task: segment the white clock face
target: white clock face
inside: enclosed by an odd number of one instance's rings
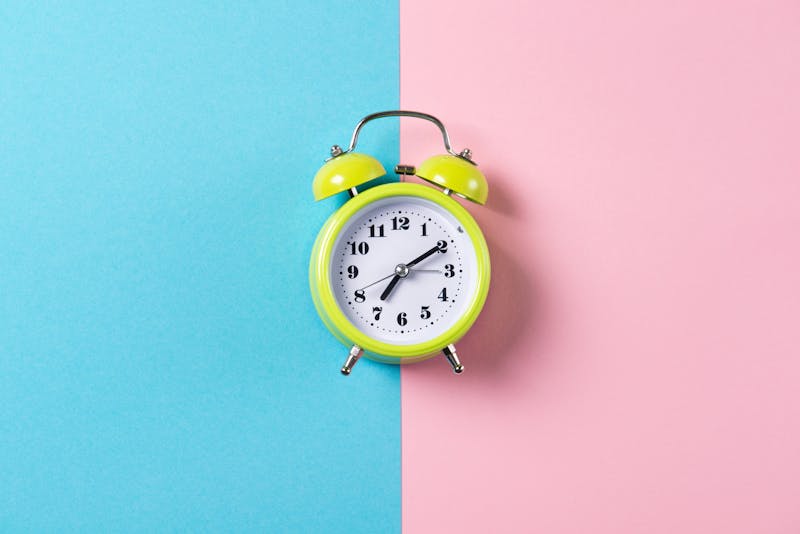
[[[340,308],[353,325],[373,339],[397,345],[407,345],[425,342],[447,332],[463,314],[477,289],[477,256],[471,240],[459,221],[447,210],[435,203],[419,197],[397,196],[375,201],[364,208],[344,225],[334,245],[330,268],[332,289]]]

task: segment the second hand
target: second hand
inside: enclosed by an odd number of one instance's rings
[[[362,291],[383,281],[394,276],[394,272],[374,282],[363,287],[356,291]]]
[[[380,279],[357,290],[358,291],[362,291],[379,283],[395,275],[395,273],[386,276]],[[429,272],[442,273],[442,271],[437,269],[416,269],[410,268],[408,272]]]

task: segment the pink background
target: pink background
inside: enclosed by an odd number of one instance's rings
[[[456,148],[471,147],[491,184],[487,207],[468,206],[484,229],[493,255],[493,279],[487,307],[471,333],[457,346],[468,370],[455,378],[440,359],[402,369],[403,524],[405,532],[689,533],[800,533],[800,192],[800,4],[794,2],[566,2],[510,3],[401,1],[401,107],[433,112],[447,123]],[[431,125],[406,120],[401,131],[403,163],[419,163],[439,141]]]

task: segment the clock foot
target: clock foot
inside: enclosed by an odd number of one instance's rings
[[[358,345],[353,345],[341,370],[342,375],[349,375],[352,369],[356,363],[363,353],[363,351]]]
[[[447,360],[453,368],[454,373],[459,374],[463,372],[464,368],[459,359],[456,351],[456,347],[452,344],[450,344],[442,350]]]

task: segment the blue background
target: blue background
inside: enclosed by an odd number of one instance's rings
[[[399,106],[398,7],[396,1],[361,3],[147,3],[131,5],[5,2],[0,6],[0,530],[142,530],[398,531],[400,526],[399,369],[362,360],[348,379],[337,372],[347,352],[324,328],[312,307],[307,285],[308,257],[315,234],[342,199],[312,202],[311,179],[333,142],[345,144],[357,119],[370,112]],[[366,128],[360,146],[392,166],[398,158],[397,121],[385,121]]]

